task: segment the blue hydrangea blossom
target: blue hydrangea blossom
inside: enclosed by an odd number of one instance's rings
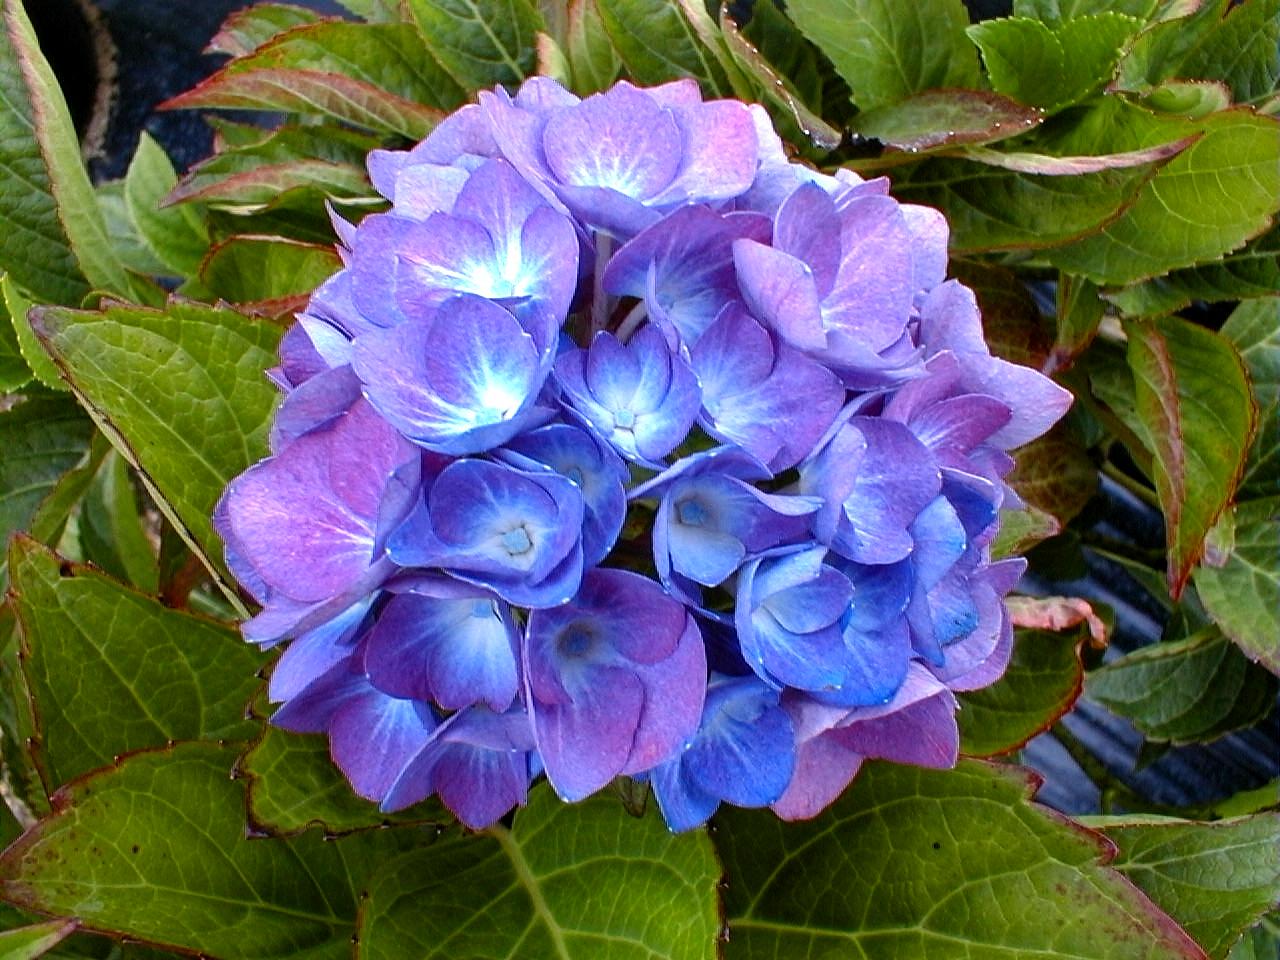
[[[723,803],[771,808],[784,818],[811,817],[831,802],[871,757],[935,767],[956,761],[955,692],[989,685],[1006,667],[1013,635],[1004,602],[1024,565],[990,559],[1015,448],[1045,432],[1065,412],[1070,395],[1039,373],[990,355],[973,292],[946,276],[947,224],[936,211],[894,201],[885,182],[793,163],[760,106],[703,100],[693,80],[644,89],[625,82],[582,100],[545,77],[512,92],[496,89],[450,116],[411,151],[373,151],[369,176],[390,207],[355,224],[333,217],[344,267],[318,288],[283,340],[272,379],[285,394],[271,432],[271,456],[230,482],[214,515],[230,568],[261,610],[243,626],[248,640],[284,647],[267,686],[277,726],[327,734],[333,759],[358,794],[390,812],[435,795],[467,826],[481,830],[521,804],[538,776],[572,803],[625,775],[649,783],[672,830],[695,828]]]

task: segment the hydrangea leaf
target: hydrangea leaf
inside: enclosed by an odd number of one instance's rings
[[[279,3],[261,3],[231,13],[208,43],[206,50],[234,57],[247,55],[282,32],[303,25],[317,23],[321,18],[316,13],[306,8],[291,4]]]
[[[658,84],[683,76],[696,78],[706,94],[728,94],[732,92],[724,71],[711,50],[702,44],[678,3],[661,0],[595,0],[605,29],[629,74],[640,84]]]
[[[1278,688],[1277,679],[1251,662],[1216,629],[1210,628],[1183,640],[1159,643],[1141,649],[1091,672],[1086,679],[1087,696],[1130,720],[1152,740],[1179,743],[1207,741],[1257,722],[1272,709]]]
[[[46,307],[36,314],[37,331],[95,421],[136,469],[157,503],[212,572],[221,570],[222,547],[211,526],[211,513],[227,481],[266,455],[269,423],[277,394],[261,372],[272,365],[281,328],[264,322],[256,322],[230,310],[174,302],[164,311],[114,305],[99,313]]]
[[[78,927],[77,921],[56,919],[40,923],[8,930],[0,932],[0,956],[7,960],[33,960],[46,954],[73,933]]]
[[[59,375],[57,368],[41,346],[30,324],[29,315],[32,305],[30,298],[21,291],[11,275],[0,273],[0,291],[3,295],[5,308],[21,354],[31,372],[39,383],[55,392],[68,392],[69,388]]]
[[[728,810],[718,816],[717,843],[729,878],[724,900],[729,929],[726,957],[775,958],[826,955],[871,956],[891,960],[943,955],[991,960],[1040,954],[1094,960],[1204,958],[1203,952],[1177,925],[1118,873],[1103,865],[1108,851],[1104,840],[1027,801],[1035,782],[1024,770],[965,760],[955,770],[935,771],[874,761],[866,764],[850,789],[832,807],[809,822],[785,824],[768,812]]]
[[[1280,915],[1272,913],[1257,926],[1246,932],[1228,955],[1229,960],[1270,960],[1280,952]]]
[[[576,804],[563,804],[546,785],[530,792],[529,805],[517,812],[511,829],[499,825],[480,836],[453,835],[388,864],[376,877],[361,910],[356,956],[361,960],[404,957],[443,958],[482,956],[498,958],[555,957],[565,960],[643,957],[715,958],[720,922],[717,888],[721,872],[708,837],[703,831],[672,835],[653,806],[641,819],[628,814],[618,797],[603,793]]]
[[[720,24],[726,48],[742,72],[756,84],[759,99],[774,106],[774,115],[782,118],[784,136],[789,132],[797,133],[820,151],[828,151],[840,146],[844,133],[829,124],[807,105],[787,75],[775,68],[745,35],[724,5],[721,9]],[[771,11],[774,22],[791,28],[790,21],[780,15],[770,2],[753,7],[753,19],[771,15],[761,11]],[[803,49],[805,45],[802,38],[794,37],[795,45]]]
[[[0,212],[9,226],[0,235],[0,265],[39,300],[76,304],[94,287],[128,296],[133,285],[114,251],[86,171],[71,118],[49,64],[39,50],[35,34],[20,1],[3,0],[0,41],[0,140],[5,143],[6,163],[0,174]]]
[[[370,23],[398,23],[404,20],[403,12],[397,0],[340,0],[339,5],[358,17]]]
[[[71,783],[53,796],[54,811],[0,857],[0,895],[22,908],[81,919],[82,928],[176,949],[234,960],[349,958],[359,891],[378,864],[427,838],[415,830],[373,831],[327,843],[316,831],[292,840],[254,840],[245,835],[242,786],[227,776],[235,761],[235,749],[201,741],[132,755],[115,765]]]
[[[1052,515],[1032,506],[1023,509],[1002,511],[1000,518],[1000,530],[991,548],[992,558],[997,559],[1023,555],[1034,545],[1061,532],[1061,526]]]
[[[317,286],[341,267],[341,261],[332,246],[314,244],[280,237],[234,236],[215,245],[200,265],[199,278],[204,287],[216,297],[245,306],[248,312],[271,317],[287,317],[304,306],[306,299]]]
[[[1111,12],[1073,18],[1051,29],[1039,20],[1016,17],[988,20],[968,28],[968,34],[980,49],[994,90],[1027,105],[1053,112],[1084,99],[1106,83],[1114,73],[1125,46],[1141,27],[1141,21],[1119,13]]]
[[[1097,334],[1104,312],[1104,305],[1096,285],[1085,279],[1062,273],[1058,280],[1056,318],[1057,330],[1049,361],[1049,371],[1053,372],[1070,366],[1089,345]]]
[[[88,488],[81,504],[77,525],[82,559],[97,566],[110,575],[137,588],[144,594],[153,595],[159,591],[159,569],[157,553],[148,536],[127,464],[122,457],[112,451]]]
[[[1249,658],[1256,660],[1280,676],[1280,496],[1243,502],[1221,521],[1211,537],[1211,560],[1196,571],[1195,584],[1204,606],[1222,629]]]
[[[270,131],[258,127],[223,122],[216,124],[218,153],[189,169],[163,201],[166,205],[194,201],[227,207],[237,213],[256,212],[296,202],[310,191],[314,194],[313,204],[319,210],[321,198],[371,197],[375,193],[364,169],[365,155],[380,144],[379,138],[331,123],[317,126],[289,124]]]
[[[1037,734],[1047,729],[1070,709],[1083,689],[1083,669],[1080,658],[1081,647],[1088,634],[1087,629],[1080,625],[1066,633],[1043,630],[1020,630],[1016,632],[1011,662],[1003,677],[993,685],[982,690],[959,694],[960,709],[957,715],[961,738],[961,753],[972,756],[990,756],[1007,753],[1020,747]]]
[[[1125,284],[1215,259],[1239,247],[1268,228],[1280,204],[1280,120],[1233,109],[1196,121],[1202,137],[1162,168],[1121,216],[1102,228],[1098,234],[1052,252],[1048,258],[1060,268],[1104,284]]]
[[[434,800],[390,814],[381,812],[376,805],[357,796],[331,758],[326,737],[295,734],[266,724],[261,736],[241,760],[238,769],[247,779],[248,815],[255,828],[274,835],[291,835],[317,825],[331,835],[403,823],[439,823],[451,821],[452,817]]]
[[[896,194],[903,200],[941,207],[951,223],[951,252],[1052,247],[1090,236],[1121,215],[1137,199],[1140,189],[1170,160],[1166,157],[1139,166],[1105,167],[1099,171],[1066,176],[1010,170],[998,174],[988,165],[960,159],[936,158],[912,167],[895,178]],[[1157,115],[1112,96],[1074,114],[1074,123],[1038,128],[1022,147],[1048,158],[1098,158],[1144,150],[1181,141],[1195,133],[1195,127],[1185,120]]]
[[[1042,114],[1007,97],[987,91],[951,89],[922,91],[903,100],[859,113],[852,124],[852,129],[863,136],[875,138],[891,148],[912,154],[956,145],[989,143],[1024,134],[1042,122]]]
[[[1016,466],[1007,480],[1027,503],[1052,515],[1063,527],[1077,516],[1092,497],[1098,486],[1098,471],[1083,444],[1073,431],[1063,426],[1058,426],[1045,435],[1019,449]]]
[[[81,460],[89,445],[92,425],[79,408],[70,398],[58,396],[39,396],[29,398],[0,413],[0,484],[0,543],[6,543],[11,534],[27,528],[43,501],[54,489],[61,477]],[[7,565],[7,558],[0,557],[0,583]]]
[[[110,762],[117,754],[185,739],[245,739],[255,730],[244,714],[265,658],[223,625],[165,607],[89,568],[72,565],[33,541],[18,538],[11,549],[13,592],[23,640],[23,661],[39,725],[39,755],[51,788]]]
[[[287,30],[251,54],[234,60],[191,90],[165,102],[167,108],[255,109],[324,116],[380,132],[422,138],[442,117],[441,111],[455,108],[466,96],[423,45],[416,27],[408,24],[357,24],[338,21],[324,21]]]
[[[1181,923],[1214,960],[1225,959],[1240,936],[1280,902],[1280,859],[1275,854],[1280,845],[1280,813],[1264,813],[1232,820],[1207,823],[1159,819],[1131,821],[1121,816],[1091,819],[1089,824],[1103,833],[1120,849],[1113,865]]]
[[[1231,503],[1241,476],[1256,413],[1244,365],[1229,339],[1175,317],[1127,324],[1128,364],[1134,375],[1136,411],[1154,458],[1153,477],[1165,516],[1168,551],[1167,577],[1172,595],[1177,598],[1203,552],[1206,535],[1223,510]]]
[[[1155,12],[1158,0],[1013,0],[1013,16],[1034,18],[1053,24],[1075,18],[1110,12],[1119,13],[1145,21]]]
[[[1106,293],[1106,299],[1127,315],[1136,317],[1156,316],[1180,310],[1197,300],[1216,302],[1280,295],[1280,228],[1274,227],[1265,234],[1219,259],[1203,265],[1179,270]]]
[[[208,232],[200,215],[191,208],[161,208],[161,203],[177,184],[177,177],[168,156],[155,140],[144,131],[127,172],[124,184],[124,195],[129,216],[148,247],[169,272],[184,276],[195,272],[209,245]]]
[[[1220,334],[1235,346],[1246,366],[1258,408],[1261,414],[1258,431],[1251,446],[1239,492],[1241,498],[1280,496],[1280,419],[1273,414],[1280,403],[1280,299],[1267,299],[1240,305],[1233,312],[1221,329]]]
[[[1158,25],[1141,38],[1127,58],[1121,78],[1125,89],[1141,89],[1171,77],[1194,78],[1223,82],[1229,86],[1238,104],[1260,100],[1273,93],[1280,78],[1280,2],[1276,0],[1250,0],[1246,3],[1229,4],[1221,0],[1203,3],[1191,16]]]
[[[853,100],[864,111],[896,102],[924,90],[936,88],[979,88],[980,80],[976,52],[964,34],[969,18],[960,0],[926,0],[906,6],[885,0],[791,0],[786,9],[801,31],[825,53],[853,90]]]
[[[594,0],[569,0],[566,10],[567,24],[566,50],[576,93],[583,96],[605,90],[616,80],[622,70],[622,63],[607,33],[599,10]]]
[[[1198,80],[1168,80],[1151,90],[1144,99],[1144,103],[1152,108],[1166,113],[1177,114],[1197,119],[1214,112],[1227,109],[1232,103],[1231,90],[1220,81]]]
[[[30,382],[34,376],[23,355],[15,324],[9,314],[2,297],[0,297],[0,394],[10,393]],[[0,274],[0,282],[5,278]]]
[[[534,71],[536,35],[544,26],[541,16],[531,0],[408,0],[408,7],[426,45],[457,84],[466,90],[502,84],[517,84]]]

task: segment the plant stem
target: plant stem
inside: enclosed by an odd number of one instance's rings
[[[1102,473],[1142,501],[1158,510],[1162,510],[1157,493],[1131,477],[1108,460],[1101,467]]]

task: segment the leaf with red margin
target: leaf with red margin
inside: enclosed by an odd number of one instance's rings
[[[229,778],[237,749],[201,741],[125,756],[117,764],[75,780],[52,796],[53,812],[30,829],[0,856],[0,897],[23,909],[80,919],[81,929],[227,960],[339,960],[350,956],[359,893],[377,866],[401,852],[431,842],[435,832],[410,828],[374,831],[328,841],[315,831],[291,840],[250,839],[245,833],[243,786]]]
[[[1056,176],[1072,176],[1112,169],[1122,169],[1170,159],[1196,142],[1197,136],[1190,136],[1168,143],[1131,151],[1103,155],[1063,156],[1014,151],[1006,152],[979,146],[968,147],[962,156],[988,165],[1023,173]]]
[[[240,306],[243,311],[264,317],[284,318],[303,308],[311,293],[318,285],[342,266],[340,258],[332,247],[272,236],[241,235],[229,238],[214,246],[200,265],[198,276],[205,288],[215,296]]]
[[[275,836],[294,836],[311,827],[320,827],[330,836],[393,825],[453,823],[454,818],[435,796],[396,813],[383,813],[377,805],[356,795],[350,784],[331,759],[326,736],[294,733],[263,723],[260,736],[238,762],[236,771],[246,779],[246,812],[253,829]]]
[[[1219,335],[1173,316],[1149,322],[1127,322],[1124,327],[1129,340],[1127,362],[1134,375],[1136,410],[1153,456],[1153,478],[1165,516],[1168,551],[1167,579],[1172,597],[1178,597],[1203,553],[1206,536],[1221,513],[1231,504],[1242,474],[1254,428],[1256,409],[1243,362],[1232,343]]]
[[[1043,113],[1035,108],[1022,105],[1011,99],[988,91],[957,89],[936,89],[921,92],[895,103],[859,113],[851,125],[854,132],[880,141],[892,150],[915,154],[940,148],[991,143],[1026,133],[1043,122]],[[908,161],[915,156],[901,158]]]
[[[1093,647],[1100,648],[1107,646],[1109,630],[1108,625],[1086,600],[1076,597],[1046,597],[1012,596],[1005,600],[1012,624],[1018,627],[1048,631],[1063,631],[1085,626]]]
[[[48,548],[19,535],[9,546],[13,604],[20,626],[22,661],[38,729],[34,756],[49,789],[110,762],[115,755],[185,739],[246,740],[257,731],[244,714],[266,657],[241,639],[230,626],[167,607],[89,567],[68,563]]]
[[[322,18],[313,11],[296,5],[281,3],[259,3],[250,7],[232,12],[206,46],[204,53],[219,53],[234,57],[247,55],[282,32],[299,26],[318,22]]]
[[[340,21],[322,21],[285,30],[249,55],[235,59],[191,90],[165,102],[161,108],[246,108],[328,116],[381,132],[395,133],[419,140],[444,116],[465,100],[465,92],[453,82],[427,50],[414,27],[407,24],[364,25]]]
[[[959,694],[960,708],[956,718],[960,729],[962,755],[985,757],[1006,754],[1025,745],[1031,738],[1048,729],[1071,709],[1083,690],[1083,669],[1080,653],[1088,632],[1078,623],[1066,633],[1050,630],[1020,630],[1016,632],[1011,662],[1003,677],[993,685],[977,691]]]
[[[800,956],[856,956],[892,960],[950,955],[975,960],[1007,960],[1028,956],[1122,960],[1206,960],[1203,950],[1144,894],[1108,865],[1116,850],[1105,838],[1030,800],[1040,781],[1032,772],[1010,766],[963,760],[954,770],[930,770],[875,761],[867,763],[852,786],[831,807],[808,822],[782,823],[771,812],[724,809],[717,817],[716,842],[728,876],[724,899],[729,933],[725,957],[778,960]]]
[[[75,920],[55,920],[7,930],[0,932],[0,957],[4,960],[32,960],[44,955],[76,931],[78,924]]]

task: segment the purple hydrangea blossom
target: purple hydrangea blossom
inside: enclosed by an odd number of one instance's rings
[[[583,100],[541,76],[456,111],[411,151],[373,151],[369,175],[391,208],[354,224],[333,217],[344,267],[318,288],[283,340],[272,378],[285,395],[270,433],[272,455],[231,482],[214,515],[230,568],[262,610],[243,626],[248,640],[284,646],[267,688],[278,727],[328,735],[331,755],[357,793],[390,812],[437,794],[467,827],[484,828],[522,803],[540,775],[567,801],[580,800],[622,775],[650,783],[672,830],[701,825],[723,803],[772,807],[782,818],[812,817],[841,793],[867,758],[945,767],[957,759],[956,694],[998,679],[1010,658],[1013,631],[1004,602],[1025,564],[990,558],[1001,510],[1019,502],[1007,483],[1014,448],[1042,434],[1065,413],[1070,395],[1039,373],[990,354],[973,292],[947,277],[947,226],[938,211],[895,202],[886,182],[792,163],[761,106],[703,100],[692,80],[646,89],[625,82]]]

